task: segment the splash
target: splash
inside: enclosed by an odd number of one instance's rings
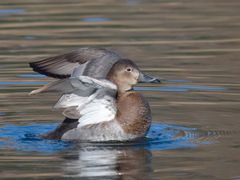
[[[41,138],[39,135],[43,134],[56,128],[57,124],[41,124],[43,123],[21,126],[10,124],[5,125],[0,128],[0,149],[13,149],[21,151],[34,151],[50,153],[66,150],[70,148],[73,148],[75,144],[69,142],[65,142],[60,140],[49,140]],[[133,142],[109,143],[98,143],[94,145],[101,146],[107,146],[116,147],[127,146],[131,146],[135,148],[142,148],[150,150],[165,150],[170,149],[189,148],[193,148],[198,146],[199,142],[197,143],[193,141],[198,136],[188,135],[198,131],[197,129],[165,124],[157,123],[153,123],[145,139]],[[94,144],[90,142],[91,146]]]

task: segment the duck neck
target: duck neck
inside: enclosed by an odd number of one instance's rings
[[[117,85],[118,91],[117,93],[119,98],[121,96],[124,94],[131,89],[132,89],[132,87],[128,85],[126,86],[119,85],[121,86]]]
[[[132,89],[132,86],[123,82],[122,81],[115,78],[113,77],[115,76],[109,76],[106,78],[117,86],[117,89],[118,93],[117,91],[118,96],[120,96],[129,90]]]

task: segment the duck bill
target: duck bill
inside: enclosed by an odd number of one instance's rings
[[[150,76],[143,73],[140,73],[138,80],[138,83],[161,83],[160,79],[159,79],[155,77]]]

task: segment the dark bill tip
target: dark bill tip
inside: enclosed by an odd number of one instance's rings
[[[141,83],[161,83],[161,80],[155,77],[153,77],[142,73],[139,75],[138,82]]]

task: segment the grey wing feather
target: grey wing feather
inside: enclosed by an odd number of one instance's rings
[[[116,90],[116,85],[109,81],[105,79],[97,79],[87,76],[79,76],[78,78],[74,77],[63,79],[58,80],[50,83],[41,87],[41,88],[34,90],[31,93],[30,91],[30,95],[38,94],[39,93],[54,92],[58,92],[62,94],[73,93],[74,93],[81,96],[88,96],[96,89],[102,88]]]
[[[55,81],[48,83],[48,84],[41,87],[37,89],[32,91],[28,94],[33,95],[40,93],[53,92],[58,92],[62,94],[62,93],[65,94],[63,93],[68,93],[74,90],[74,86],[73,88],[72,83],[70,80],[71,79],[63,79]]]
[[[97,78],[103,78],[110,69],[113,64],[120,59],[120,56],[114,52],[106,49],[86,48],[80,48],[80,49],[64,54],[48,58],[35,62],[29,63],[33,70],[37,72],[51,77],[58,78],[66,78],[71,76],[75,69],[75,75],[80,75],[91,76]]]

